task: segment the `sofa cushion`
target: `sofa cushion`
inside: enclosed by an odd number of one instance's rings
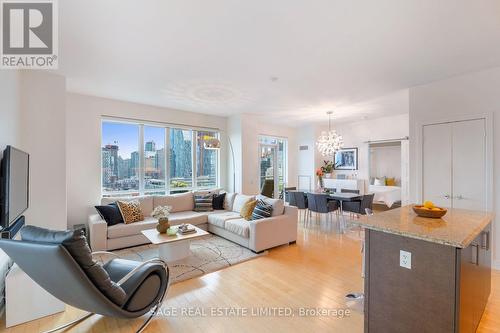
[[[241,217],[239,213],[236,213],[231,211],[227,211],[223,213],[218,212],[208,215],[208,223],[222,228],[225,228],[225,223],[227,220],[234,219],[240,219]]]
[[[267,197],[263,195],[259,195],[255,198],[262,200],[273,207],[272,215],[270,216],[277,216],[282,215],[284,214],[284,210],[285,204],[284,206],[284,201],[280,199],[274,199]]]
[[[240,213],[244,205],[248,202],[252,200],[254,200],[255,196],[244,195],[240,194],[236,194],[232,207],[232,211],[239,213]]]
[[[127,202],[136,200],[139,201],[141,210],[145,216],[151,216],[153,209],[153,197],[151,196],[138,196],[134,197],[103,197],[101,200],[101,205],[106,205],[119,201],[123,201]]]
[[[237,193],[232,193],[226,192],[226,194],[224,200],[224,209],[227,210],[231,211],[233,206],[234,201],[236,194]]]
[[[249,238],[250,229],[249,222],[242,218],[238,218],[240,219],[232,219],[225,221],[225,228],[226,230],[245,238]]]
[[[206,212],[205,213],[190,211],[183,211],[185,212],[181,212],[171,213],[169,216],[169,223],[172,225],[179,225],[185,223],[196,225],[203,224],[208,222],[208,220]]]
[[[154,207],[161,206],[172,206],[171,213],[186,211],[193,211],[194,207],[194,196],[192,192],[188,192],[184,193],[170,195],[160,196],[154,196]]]
[[[150,217],[144,217],[146,218],[142,221],[129,224],[119,224],[108,227],[107,231],[108,233],[107,237],[111,239],[132,236],[140,234],[142,230],[145,230],[155,228],[158,221],[157,219]]]

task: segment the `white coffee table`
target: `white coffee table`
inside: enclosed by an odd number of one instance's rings
[[[141,231],[143,235],[147,237],[151,242],[151,243],[159,245],[159,257],[168,262],[171,262],[183,259],[191,255],[190,246],[190,241],[210,234],[209,233],[195,226],[189,224],[188,227],[193,227],[197,232],[184,235],[177,234],[171,236],[159,233],[156,229],[150,229]]]

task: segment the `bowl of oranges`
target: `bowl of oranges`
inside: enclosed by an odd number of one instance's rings
[[[425,201],[423,205],[415,205],[414,204],[413,209],[416,214],[421,217],[432,218],[440,218],[444,216],[447,212],[448,211],[444,208],[439,207],[435,206],[433,202],[429,201]]]

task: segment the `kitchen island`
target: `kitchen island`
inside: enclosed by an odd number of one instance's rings
[[[493,215],[489,213],[457,209],[451,209],[442,219],[419,218],[413,211],[411,205],[400,208],[365,217],[353,223],[365,228],[365,332],[475,332],[489,297],[491,285],[491,265],[490,232]]]

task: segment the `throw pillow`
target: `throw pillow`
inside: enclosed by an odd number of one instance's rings
[[[207,194],[209,195],[196,195],[194,196],[194,200],[195,204],[194,211],[198,212],[202,212],[213,211],[212,201],[213,199],[213,195],[211,194]]]
[[[82,269],[91,281],[95,284],[98,289],[117,305],[121,306],[125,303],[127,295],[123,289],[111,279],[109,275],[99,263],[93,260],[91,251],[82,230],[72,231],[55,231],[33,226],[26,226],[21,229],[21,239],[25,241],[40,242],[44,243],[61,244],[69,253]]]
[[[115,202],[108,205],[98,206],[94,206],[101,217],[107,224],[108,226],[112,226],[124,222],[120,211],[116,202]]]
[[[257,200],[257,203],[253,211],[251,220],[257,220],[265,218],[268,218],[272,216],[273,209],[272,205],[271,205],[267,203],[263,200]]]
[[[212,203],[213,209],[218,210],[224,210],[224,205],[226,194],[227,193],[221,193],[223,194],[214,195],[212,201]]]
[[[396,186],[396,181],[394,177],[392,178],[386,178],[386,186]]]
[[[117,204],[121,213],[124,223],[128,224],[145,220],[144,219],[144,216],[141,210],[139,201],[132,201],[127,202],[123,201],[117,201]]]
[[[251,220],[253,212],[257,204],[257,200],[251,200],[244,204],[241,210],[240,215],[246,220]]]
[[[272,216],[277,216],[282,215],[284,214],[285,204],[283,200],[279,199],[274,199],[267,197],[263,195],[259,195],[255,198],[265,201],[265,202],[273,207]]]
[[[385,185],[386,180],[385,177],[380,178],[376,177],[378,178],[375,178],[374,183],[375,186],[385,186],[386,184]]]

